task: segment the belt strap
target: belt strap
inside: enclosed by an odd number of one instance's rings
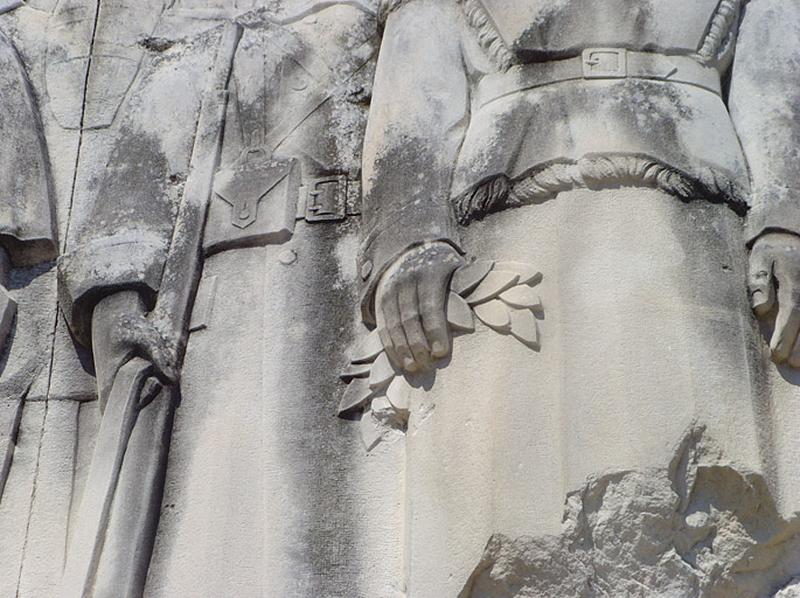
[[[361,211],[361,182],[359,177],[351,177],[345,173],[307,179],[300,188],[299,193],[298,211],[295,219],[304,219],[308,222],[342,221],[349,216],[359,215]]]
[[[478,85],[476,101],[480,107],[500,98],[514,93],[565,81],[601,79],[645,79],[679,83],[699,87],[721,96],[720,76],[716,68],[704,66],[689,56],[673,56],[615,48],[590,48],[583,51],[582,55],[562,60],[516,65],[504,72],[484,76]]]

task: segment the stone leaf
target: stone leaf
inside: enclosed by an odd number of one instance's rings
[[[486,260],[478,260],[458,269],[454,274],[451,281],[450,290],[455,293],[464,296],[468,294],[474,290],[493,268],[494,262]]]
[[[370,388],[367,378],[354,378],[348,386],[339,404],[338,413],[340,415],[362,408],[367,401],[373,396],[373,392]]]
[[[362,440],[367,451],[368,452],[374,449],[382,440],[384,429],[382,425],[372,414],[371,409],[366,409],[362,415],[359,426]]]
[[[510,309],[510,320],[511,334],[524,344],[533,349],[538,351],[540,349],[538,325],[536,319],[533,314],[529,309]]]
[[[370,389],[375,390],[385,388],[392,380],[396,376],[396,371],[394,367],[391,363],[387,354],[383,351],[372,365],[368,383]]]
[[[493,270],[489,273],[471,294],[466,298],[468,303],[473,306],[490,300],[498,296],[499,294],[517,284],[519,278],[519,274],[509,272]]]
[[[367,363],[362,363],[360,364],[351,364],[345,371],[340,374],[340,377],[343,381],[348,382],[355,378],[365,378],[370,376],[371,364]]]
[[[367,335],[361,342],[353,353],[352,363],[357,364],[372,363],[383,351],[383,345],[376,329]]]
[[[470,332],[474,331],[474,321],[472,311],[466,301],[459,295],[452,291],[448,296],[447,311],[447,321],[454,330],[462,332]]]
[[[540,283],[543,277],[542,273],[532,266],[525,263],[510,261],[495,262],[495,271],[511,272],[519,275],[518,284],[534,286]]]
[[[413,388],[408,382],[404,376],[400,375],[395,377],[389,385],[386,391],[386,397],[395,410],[407,413],[410,408],[410,399]]]
[[[533,309],[541,305],[540,299],[530,286],[523,285],[518,285],[502,293],[499,297],[506,304],[514,308],[521,309]]]
[[[477,306],[474,309],[476,316],[485,324],[491,328],[499,332],[509,332],[511,324],[509,309],[502,301],[496,299]]]

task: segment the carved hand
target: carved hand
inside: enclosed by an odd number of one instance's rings
[[[103,400],[108,395],[118,369],[134,356],[142,357],[153,363],[156,371],[165,383],[173,383],[177,377],[174,365],[171,360],[171,355],[162,336],[147,318],[144,302],[136,291],[121,291],[102,299],[95,307],[92,319],[92,340],[99,395]]]
[[[453,273],[463,262],[457,251],[445,242],[434,242],[413,248],[402,255],[384,274],[379,284],[376,296],[376,315],[379,335],[389,357],[396,366],[411,372],[429,368],[433,360],[449,355],[450,344],[446,313],[446,300],[450,279]]]
[[[764,235],[757,240],[752,248],[749,265],[750,269],[749,292],[753,309],[759,318],[763,318],[771,312],[776,303],[778,308],[774,330],[770,343],[773,361],[780,363],[786,362],[793,367],[800,367],[800,346],[797,342],[800,325],[800,234],[772,232]]]

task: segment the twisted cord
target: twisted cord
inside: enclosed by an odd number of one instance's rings
[[[476,34],[479,44],[499,69],[504,71],[514,64],[514,57],[511,51],[507,48],[490,16],[482,4],[480,0],[461,0],[469,26]]]
[[[738,29],[738,19],[745,0],[721,0],[713,16],[705,36],[695,56],[700,62],[707,64],[721,60],[732,48],[734,38]]]
[[[736,211],[743,213],[747,210],[743,191],[726,180],[721,180],[711,169],[704,169],[690,176],[651,159],[637,156],[620,156],[596,156],[572,162],[553,163],[518,180],[511,181],[503,175],[494,178],[483,183],[454,199],[454,208],[459,224],[466,225],[487,215],[508,208],[540,203],[554,198],[560,193],[579,188],[598,189],[613,188],[619,186],[642,186],[660,189],[684,201],[701,198],[714,202],[726,202]]]
[[[408,0],[380,0],[378,7],[377,17],[380,27],[383,27],[389,14],[401,6],[401,5]]]

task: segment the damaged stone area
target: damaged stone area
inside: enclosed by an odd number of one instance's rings
[[[596,476],[566,498],[562,535],[512,538],[498,533],[489,540],[481,560],[459,596],[463,598],[568,596],[585,598],[607,596],[735,598],[774,597],[786,598],[800,595],[800,583],[792,577],[800,567],[800,517],[781,517],[763,477],[728,463],[702,428],[691,429],[668,466],[637,471],[618,471]]]

